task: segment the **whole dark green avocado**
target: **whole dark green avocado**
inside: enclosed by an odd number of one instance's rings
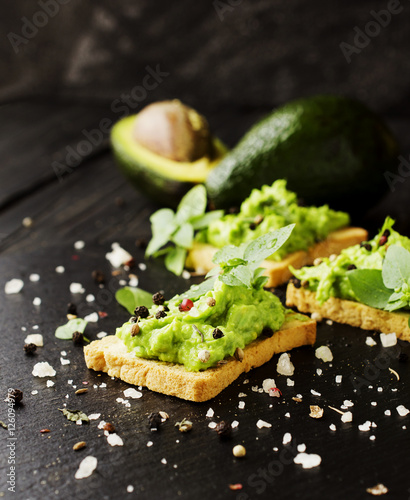
[[[257,188],[281,178],[287,179],[289,189],[295,191],[307,204],[320,204],[327,203],[334,207],[348,210],[354,207],[363,207],[375,204],[388,187],[383,174],[397,164],[398,147],[396,140],[382,120],[362,103],[347,97],[322,95],[292,101],[274,111],[251,128],[232,151],[225,156],[207,178],[206,185],[210,199],[217,208],[239,205],[249,194],[253,188]]]

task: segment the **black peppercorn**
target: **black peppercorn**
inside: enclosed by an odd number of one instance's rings
[[[160,319],[166,317],[167,315],[165,311],[163,310],[158,310],[155,316],[156,319]]]
[[[161,416],[158,412],[154,412],[156,413],[151,413],[148,417],[149,429],[150,427],[151,431],[155,431],[159,430],[160,425],[162,421]]]
[[[354,264],[350,264],[347,266],[347,270],[352,270],[357,269],[357,268]]]
[[[94,270],[92,273],[92,277],[96,284],[104,284],[106,280],[103,272],[99,270]]]
[[[149,311],[147,307],[145,306],[138,306],[134,311],[135,316],[138,317],[143,318],[147,318],[149,315]]]
[[[372,249],[371,245],[368,243],[364,241],[363,240],[360,244],[360,247],[364,248],[368,251],[371,251]]]
[[[129,320],[130,323],[135,323],[137,322],[137,318],[134,316],[132,316]]]
[[[224,335],[222,331],[218,328],[215,328],[213,331],[213,338],[216,339],[222,338]]]
[[[231,434],[232,428],[230,422],[220,421],[215,428],[216,431],[218,435],[222,438],[226,438],[230,436]]]
[[[298,289],[301,288],[301,281],[299,279],[295,278],[291,278],[290,281],[291,285],[292,283],[294,287]]]
[[[169,308],[166,304],[164,307],[163,305],[163,309],[165,312],[169,312]]]
[[[387,229],[384,231],[382,236],[385,236],[387,239],[390,235],[390,230]]]
[[[77,310],[76,305],[72,303],[68,303],[67,308],[67,314],[76,315],[77,315]]]
[[[83,333],[77,331],[73,333],[72,342],[73,340],[74,345],[78,345],[79,346],[83,345],[83,342],[84,338]]]
[[[274,333],[271,327],[265,326],[262,331],[262,335],[266,337],[272,337]]]
[[[20,404],[23,398],[23,393],[21,390],[17,389],[12,389],[12,390],[8,392],[7,400],[8,398],[8,400],[16,405]]]
[[[152,299],[155,305],[163,305],[165,300],[163,294],[159,292],[153,294]]]
[[[28,355],[30,355],[34,354],[37,349],[37,345],[33,343],[28,343],[30,344],[25,344],[23,348],[25,352]]]

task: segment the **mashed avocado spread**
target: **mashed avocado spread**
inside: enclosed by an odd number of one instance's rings
[[[287,254],[300,250],[306,250],[319,241],[324,239],[333,231],[349,225],[350,219],[347,213],[332,210],[326,205],[319,207],[303,207],[298,205],[296,194],[286,189],[286,180],[277,180],[271,186],[265,185],[259,190],[254,188],[249,197],[242,203],[239,214],[227,214],[220,219],[211,222],[209,226],[197,235],[197,240],[205,243],[209,243],[219,248],[229,244],[239,245],[254,240],[262,235],[292,223],[297,223],[289,239],[276,253],[268,258],[279,261]]]
[[[369,269],[382,270],[383,263],[387,250],[389,246],[396,245],[410,251],[410,239],[401,235],[393,229],[394,220],[389,217],[387,217],[381,230],[372,240],[348,248],[341,251],[340,255],[335,258],[324,258],[320,264],[315,266],[298,269],[291,268],[292,273],[300,280],[306,284],[309,289],[316,292],[316,298],[321,305],[330,297],[335,297],[348,300],[358,301],[352,289],[348,276],[348,272],[355,269]]]
[[[270,332],[279,330],[285,320],[285,310],[278,298],[273,294],[262,289],[248,288],[241,286],[229,286],[216,278],[213,289],[193,301],[189,310],[181,311],[179,307],[183,297],[177,296],[163,306],[154,306],[149,309],[149,316],[139,321],[139,332],[132,337],[132,330],[136,320],[126,322],[123,326],[117,329],[116,334],[124,343],[129,351],[140,357],[156,359],[169,362],[183,364],[188,371],[199,371],[213,366],[227,357],[234,355],[237,348],[243,348],[259,336],[264,328],[269,327]],[[209,353],[209,359],[205,360],[208,356],[203,355],[204,350]]]

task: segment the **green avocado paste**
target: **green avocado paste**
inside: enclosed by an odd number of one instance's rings
[[[398,245],[410,251],[410,239],[401,235],[393,229],[394,220],[389,217],[387,217],[381,230],[372,240],[355,245],[341,251],[340,255],[335,258],[323,258],[320,264],[315,266],[306,267],[296,270],[290,266],[292,273],[309,289],[316,292],[316,298],[321,305],[331,297],[335,297],[348,300],[358,301],[351,287],[347,274],[351,269],[372,269],[381,270],[387,249],[391,245]]]
[[[262,289],[248,288],[240,286],[230,286],[217,279],[214,284],[213,289],[191,302],[189,310],[180,310],[182,296],[177,296],[163,306],[154,305],[149,310],[149,317],[138,320],[138,334],[132,335],[135,317],[116,330],[116,334],[124,343],[129,351],[140,357],[181,364],[189,371],[199,371],[214,366],[225,358],[234,355],[237,348],[243,348],[258,337],[266,327],[270,333],[280,329],[285,319],[285,309],[275,295]]]
[[[213,222],[197,235],[197,240],[220,248],[230,244],[237,245],[256,239],[262,235],[292,223],[297,223],[289,239],[270,259],[280,261],[288,254],[299,250],[306,250],[317,242],[325,239],[333,231],[349,225],[350,219],[348,213],[332,210],[326,205],[318,207],[311,206],[309,207],[299,206],[296,194],[286,189],[286,180],[277,180],[271,186],[266,185],[260,189],[254,189],[249,196],[242,204],[238,214],[228,214]]]

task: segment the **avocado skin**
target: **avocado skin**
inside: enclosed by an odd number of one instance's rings
[[[294,191],[308,204],[330,204],[333,208],[344,209],[362,208],[376,203],[388,187],[383,174],[397,164],[398,147],[395,139],[382,120],[363,104],[355,100],[339,96],[323,95],[292,101],[273,112],[252,127],[235,147],[208,176],[206,184],[209,196],[215,207],[226,207],[239,205],[253,190],[281,178],[288,179],[288,188]]]

